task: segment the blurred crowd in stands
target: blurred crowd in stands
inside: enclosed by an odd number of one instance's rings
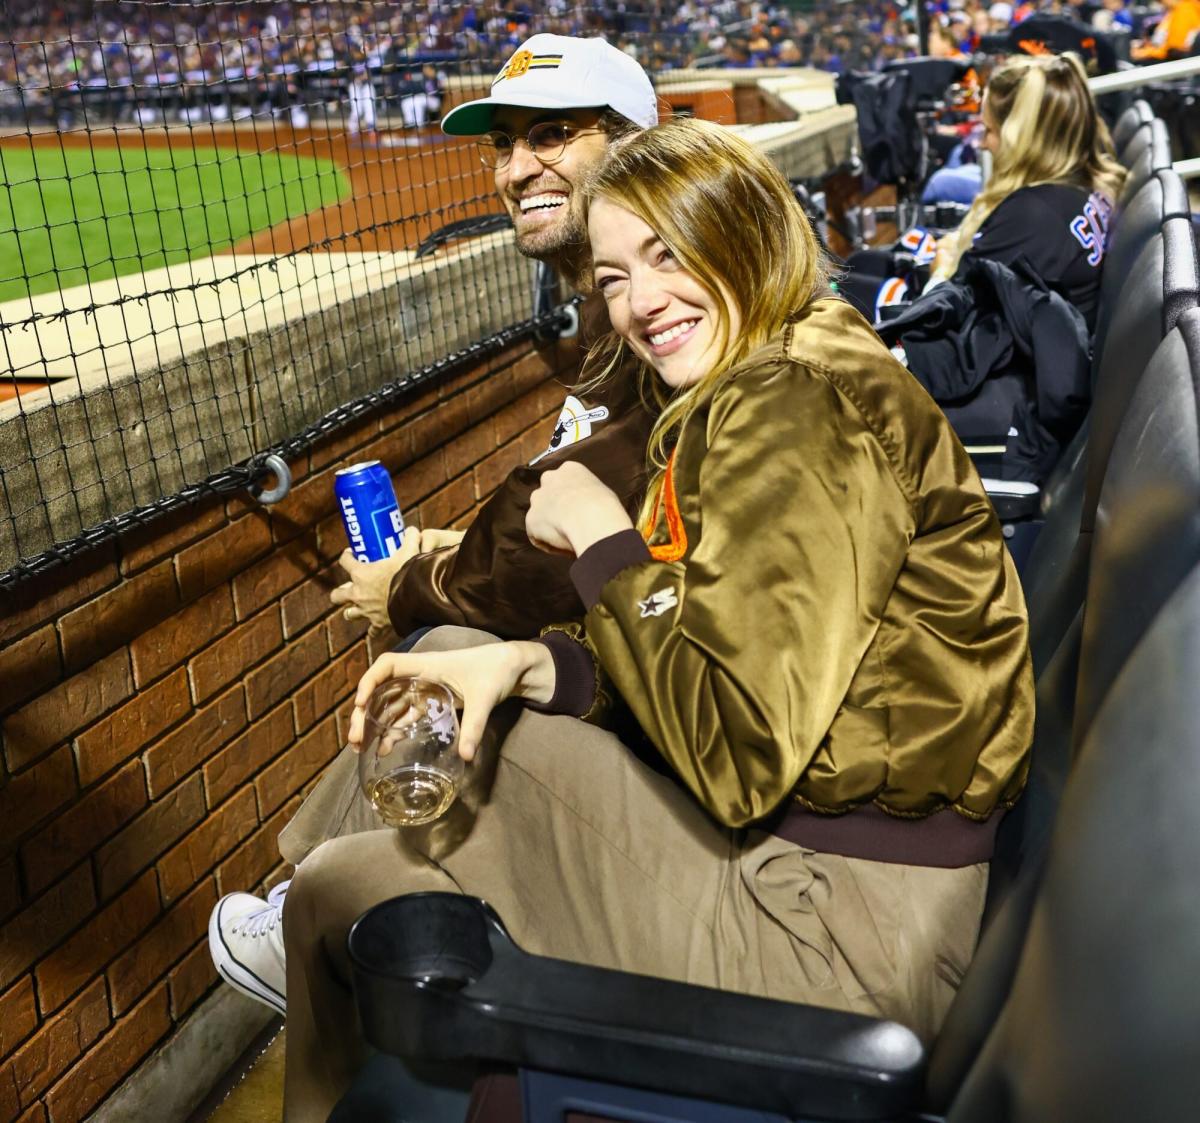
[[[791,4],[738,0],[525,0],[506,5],[421,0],[309,3],[190,3],[183,0],[51,0],[30,3],[0,0],[0,118],[61,117],[91,91],[90,105],[112,116],[131,116],[148,101],[145,92],[159,95],[158,103],[186,116],[193,101],[206,113],[212,97],[191,98],[179,92],[234,84],[245,108],[266,104],[281,108],[347,88],[355,71],[370,73],[382,98],[403,98],[407,83],[420,82],[420,64],[432,63],[447,73],[491,72],[529,33],[601,34],[634,56],[655,76],[683,67],[815,67],[829,70],[872,69],[919,53],[915,8],[888,0],[792,0]],[[950,51],[974,52],[984,35],[1001,31],[1037,10],[1064,13],[1096,27],[1133,36],[1132,57],[1150,59],[1192,50],[1200,20],[1200,0],[1164,0],[1147,8],[1133,8],[1124,0],[1034,0],[1016,5],[1004,0],[935,0],[929,6],[935,35]]]

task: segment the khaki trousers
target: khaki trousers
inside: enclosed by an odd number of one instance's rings
[[[445,817],[424,829],[377,829],[356,787],[352,756],[340,758],[280,838],[284,857],[301,860],[284,905],[288,1000],[285,1117],[288,1123],[323,1122],[363,1061],[345,950],[346,931],[368,907],[394,896],[424,890],[456,891],[485,898],[496,908],[516,942],[530,952],[748,993],[895,1018],[928,1039],[938,1028],[974,949],[987,881],[987,865],[955,869],[913,867],[814,853],[763,832],[720,828],[679,786],[643,765],[614,736],[573,718],[543,715],[509,704],[497,710],[467,788]],[[494,642],[491,636],[465,629],[441,628],[421,641],[424,650]]]

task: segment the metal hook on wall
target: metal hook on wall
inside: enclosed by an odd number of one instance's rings
[[[250,464],[251,471],[258,477],[248,487],[251,495],[264,505],[272,505],[282,500],[289,494],[292,484],[292,475],[286,462],[276,454],[267,455],[253,458]],[[259,474],[270,471],[275,477],[274,487],[265,488],[265,477]]]

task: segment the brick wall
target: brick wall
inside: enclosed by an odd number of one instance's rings
[[[521,345],[343,432],[291,466],[296,481],[289,498],[267,511],[245,496],[209,502],[86,555],[0,601],[0,1120],[70,1122],[84,1118],[179,1025],[216,982],[205,943],[207,914],[223,892],[264,888],[285,876],[275,848],[275,837],[342,744],[352,690],[370,657],[364,629],[331,612],[327,593],[341,578],[334,560],[346,544],[333,501],[333,470],[348,462],[378,458],[391,468],[406,520],[426,527],[463,526],[508,470],[544,449],[573,355],[568,347],[540,353]]]

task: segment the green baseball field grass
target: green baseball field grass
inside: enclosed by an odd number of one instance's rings
[[[229,248],[250,234],[344,198],[352,191],[350,181],[332,160],[220,148],[112,147],[75,148],[31,147],[27,143],[0,146],[0,301],[160,267]]]

